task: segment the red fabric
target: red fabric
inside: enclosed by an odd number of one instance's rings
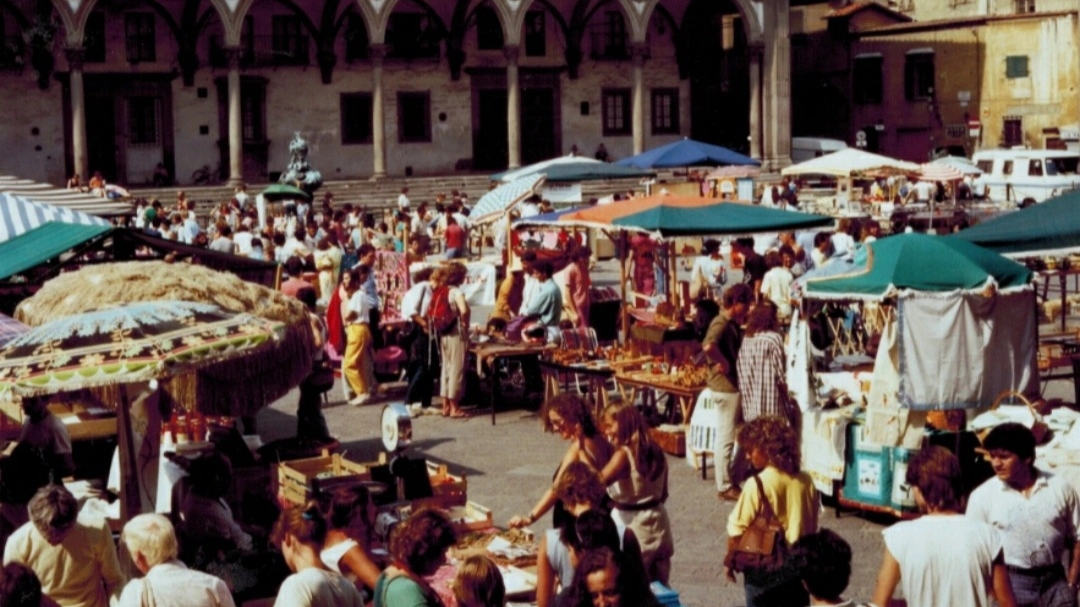
[[[450,301],[449,296],[449,287],[444,285],[434,289],[428,313],[431,328],[437,333],[442,333],[450,330],[457,319],[457,313]]]
[[[328,341],[338,353],[343,353],[345,346],[345,332],[341,312],[342,300],[340,287],[335,288],[327,307],[327,315],[326,322],[328,333]]]
[[[447,248],[461,249],[465,247],[466,232],[460,225],[452,224],[445,229],[445,237],[447,245]]]

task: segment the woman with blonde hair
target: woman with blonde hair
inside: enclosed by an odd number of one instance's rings
[[[797,433],[785,420],[774,416],[764,416],[747,423],[739,431],[738,440],[752,467],[759,472],[747,482],[728,519],[727,532],[729,539],[727,556],[724,561],[726,578],[735,582],[734,551],[740,539],[763,508],[765,499],[784,529],[784,538],[789,547],[803,536],[817,531],[820,498],[809,475],[800,470],[800,453]],[[774,571],[743,571],[747,607],[786,606],[802,606],[808,604],[809,597],[799,578],[799,568],[789,561]]]
[[[443,417],[462,418],[469,416],[459,408],[465,389],[465,364],[469,343],[470,309],[464,295],[459,288],[464,283],[467,273],[466,267],[458,262],[436,268],[430,279],[433,291],[429,311],[432,321],[429,325],[438,338],[441,359],[440,396],[442,400],[442,413]],[[444,318],[453,320],[443,322]]]
[[[469,557],[459,566],[453,587],[454,595],[460,607],[503,607],[505,603],[505,585],[498,567],[490,558],[482,555],[474,555]]]
[[[640,543],[643,565],[650,581],[659,581],[666,585],[669,581],[671,558],[675,550],[670,520],[664,504],[668,496],[668,472],[666,458],[659,446],[648,434],[648,424],[635,406],[613,405],[606,408],[603,414],[605,433],[616,451],[601,472],[601,482],[608,486],[608,493],[613,501],[612,517],[620,528],[631,528]]]

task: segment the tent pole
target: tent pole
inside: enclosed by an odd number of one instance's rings
[[[627,239],[625,237],[625,231],[620,231],[618,237],[618,244],[617,248],[620,254],[620,283],[622,304],[621,307],[621,324],[624,344],[629,343],[629,317],[627,297],[627,259],[629,255]]]
[[[125,522],[141,512],[141,500],[138,486],[139,480],[134,467],[135,455],[130,414],[130,404],[126,386],[120,386],[121,403],[117,413],[119,461],[121,482],[121,520]]]

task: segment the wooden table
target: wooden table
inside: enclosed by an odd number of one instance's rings
[[[540,364],[541,372],[544,379],[545,399],[558,395],[569,383],[569,377],[573,375],[582,376],[586,379],[587,385],[586,402],[591,405],[597,418],[608,404],[607,389],[607,382],[613,378],[616,372],[610,365],[599,365],[597,360],[593,363],[565,364],[549,360],[541,359]]]
[[[542,353],[556,348],[552,344],[535,344],[520,342],[489,342],[481,343],[471,342],[469,352],[475,357],[477,374],[481,378],[487,377],[489,381],[489,391],[492,426],[496,424],[496,404],[499,400],[501,390],[497,373],[498,362],[515,359],[519,360],[533,358],[539,360]]]
[[[1073,276],[1080,275],[1080,268],[1070,268],[1066,269],[1049,269],[1036,272],[1036,277],[1043,282],[1040,295],[1043,301],[1047,301],[1049,284],[1052,278],[1057,277],[1061,296],[1061,330],[1066,332],[1066,326],[1068,311],[1068,301],[1067,301],[1069,277]]]
[[[692,387],[677,386],[669,381],[670,375],[652,375],[645,373],[633,373],[616,374],[615,379],[619,391],[624,403],[634,403],[640,390],[644,406],[655,409],[659,393],[666,393],[675,398],[679,406],[683,425],[688,424],[698,397],[706,386]],[[667,413],[669,422],[673,421],[670,407]]]

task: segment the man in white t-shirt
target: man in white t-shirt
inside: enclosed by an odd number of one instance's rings
[[[1004,540],[1004,556],[1010,582],[1019,605],[1077,606],[1077,586],[1080,576],[1080,497],[1075,489],[1060,476],[1049,474],[1034,467],[1036,439],[1031,430],[1019,423],[1006,423],[993,428],[983,441],[995,474],[971,493],[966,512],[968,517],[990,524],[1002,533]],[[1071,552],[1068,571],[1063,565],[1062,555]]]
[[[905,478],[923,515],[918,519],[897,523],[884,531],[885,552],[873,599],[876,605],[889,605],[896,585],[901,585],[908,605],[923,607],[952,606],[989,607],[993,596],[1002,607],[1016,605],[1004,559],[1004,537],[991,525],[962,514],[961,475],[959,460],[945,448],[931,445],[914,454],[909,462]]]
[[[409,188],[403,186],[397,200],[397,204],[399,211],[403,212],[408,213],[410,206],[410,200],[407,194],[408,194]]]

